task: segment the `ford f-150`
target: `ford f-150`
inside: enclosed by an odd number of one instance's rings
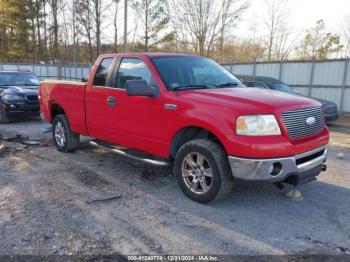
[[[47,81],[41,83],[39,93],[41,111],[45,119],[53,125],[52,131],[54,144],[59,151],[68,152],[76,149],[81,135],[92,136],[91,145],[104,148],[118,154],[158,166],[172,166],[180,187],[186,196],[195,201],[206,203],[223,198],[231,192],[235,179],[271,182],[281,187],[285,182],[296,186],[314,180],[325,168],[329,132],[325,124],[324,114],[319,102],[300,96],[253,88],[247,88],[236,78],[222,67],[210,59],[191,55],[148,53],[129,54],[108,54],[100,56],[94,64],[87,82]]]

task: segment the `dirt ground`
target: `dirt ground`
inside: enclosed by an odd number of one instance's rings
[[[181,192],[170,169],[157,169],[90,147],[85,141],[76,152],[68,154],[58,153],[54,147],[49,134],[42,134],[41,129],[47,126],[38,119],[32,119],[24,122],[7,125],[0,125],[0,133],[16,132],[40,141],[40,145],[24,146],[21,139],[0,142],[8,148],[0,154],[0,255],[106,255],[114,253],[127,255],[142,254],[172,254],[181,255],[228,254],[253,255],[273,254],[277,255],[290,254],[304,255],[309,254],[321,254],[350,255],[350,134],[338,131],[333,132],[327,170],[319,176],[319,180],[300,187],[302,195],[299,199],[288,198],[285,191],[281,191],[272,185],[248,184],[237,181],[234,191],[228,199],[214,205],[202,205],[189,200]],[[340,153],[344,153],[344,159],[339,159],[335,156]]]

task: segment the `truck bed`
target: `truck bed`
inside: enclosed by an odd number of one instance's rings
[[[60,108],[57,108],[58,112],[61,108],[65,108],[65,113],[68,117],[70,119],[72,131],[82,134],[87,134],[87,131],[85,121],[85,101],[84,103],[86,83],[84,82],[73,81],[55,80],[47,80],[40,83],[39,93],[40,95],[40,103],[41,109],[45,119],[49,122],[53,121],[52,109],[57,105],[60,105]]]

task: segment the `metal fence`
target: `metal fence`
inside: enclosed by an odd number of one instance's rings
[[[13,63],[0,63],[0,70],[29,70],[35,73],[41,80],[50,79],[73,80],[80,80],[83,78],[88,78],[90,70],[90,65],[76,64],[78,65],[66,65],[62,64],[58,65],[49,65],[35,64]]]
[[[224,67],[235,74],[265,76],[276,78],[295,88],[304,95],[317,98],[321,98],[334,101],[342,112],[350,112],[350,70],[349,59],[340,59],[336,60],[308,61],[264,62],[241,64],[225,64]]]

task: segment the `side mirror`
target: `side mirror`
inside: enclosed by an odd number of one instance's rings
[[[81,80],[83,82],[87,82],[89,80],[83,77]]]
[[[144,80],[127,80],[125,83],[125,87],[129,96],[136,96],[155,97],[157,94],[157,90],[154,88],[150,87],[146,81]]]

